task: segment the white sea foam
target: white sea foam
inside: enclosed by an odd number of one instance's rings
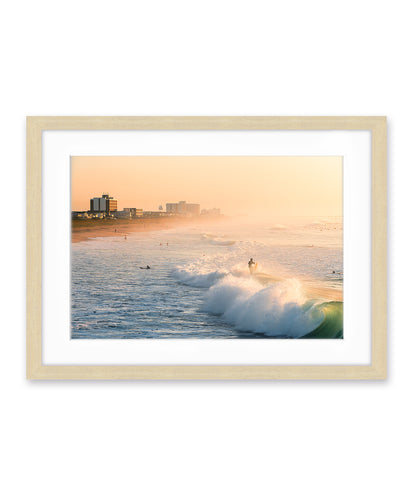
[[[233,245],[237,242],[234,240],[227,239],[225,235],[216,235],[208,233],[203,233],[201,237],[204,240],[208,240],[211,244],[221,246],[229,246]]]
[[[225,320],[241,331],[249,331],[261,333],[272,336],[300,337],[316,328],[324,318],[323,313],[317,308],[315,303],[307,301],[299,282],[294,279],[283,281],[270,286],[264,287],[253,279],[242,279],[229,275],[219,281],[208,290],[203,310],[215,314],[222,315]]]
[[[212,239],[211,242],[211,244],[215,245],[224,246],[230,246],[235,244],[237,242],[233,240],[226,240],[216,239]]]
[[[176,269],[173,273],[173,277],[185,284],[190,286],[204,288],[208,288],[215,284],[219,280],[226,276],[228,272],[222,271],[218,271],[203,273],[194,268],[188,269]]]
[[[185,268],[175,270],[173,276],[185,284],[196,287],[208,288],[201,311],[216,315],[221,315],[225,321],[239,330],[265,334],[271,336],[279,336],[295,338],[300,337],[316,328],[324,318],[323,314],[316,306],[316,302],[310,302],[303,292],[301,283],[295,279],[290,279],[268,285],[249,275],[248,272],[237,266],[228,271],[224,270],[220,271],[207,272],[193,265]]]

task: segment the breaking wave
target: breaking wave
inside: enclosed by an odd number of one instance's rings
[[[205,234],[202,234],[202,239],[207,240],[213,245],[224,246],[230,246],[235,244],[237,242],[234,240],[224,239],[224,237],[219,237],[215,235],[207,233],[203,233]]]
[[[197,271],[182,269],[176,269],[173,273],[173,277],[183,283],[187,285],[196,287],[201,288],[208,288],[215,284],[219,280],[227,275],[227,272],[223,271],[217,271],[206,273],[198,273]]]
[[[343,317],[342,302],[324,302],[307,296],[300,282],[295,279],[278,280],[271,276],[267,279],[257,279],[255,275],[251,276],[246,272],[237,269],[226,271],[203,272],[196,267],[192,266],[190,268],[174,270],[173,276],[184,284],[191,286],[207,289],[201,311],[220,316],[239,331],[257,333],[261,333],[266,336],[286,338],[343,338]]]

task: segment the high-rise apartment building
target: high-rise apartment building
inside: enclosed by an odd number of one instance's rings
[[[94,213],[104,213],[104,211],[107,215],[112,212],[117,211],[117,200],[112,197],[110,197],[108,193],[104,193],[101,198],[97,197],[90,199],[90,211]]]
[[[200,215],[200,205],[198,204],[187,203],[186,201],[180,201],[177,203],[166,203],[166,212],[169,213],[179,214],[191,216],[196,216]]]

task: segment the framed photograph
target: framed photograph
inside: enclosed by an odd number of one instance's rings
[[[32,379],[382,379],[386,378],[386,117],[271,117],[27,117],[27,378]]]

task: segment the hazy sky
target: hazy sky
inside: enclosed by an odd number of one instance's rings
[[[264,215],[262,214],[342,216],[342,157],[223,157],[184,157],[88,157],[71,157],[72,185],[72,209],[77,211],[88,210],[90,197],[99,197],[105,191],[118,200],[118,210],[126,207],[135,207],[147,210],[157,210],[160,205],[181,200],[201,204],[201,209],[214,207],[221,208],[222,213],[230,215],[243,214]]]

